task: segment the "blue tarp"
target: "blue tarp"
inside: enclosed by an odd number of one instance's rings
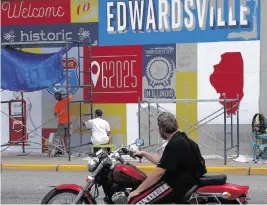
[[[62,48],[59,52],[55,53],[43,54],[38,54],[25,52],[11,48],[3,48],[1,52],[1,89],[12,91],[20,91],[29,92],[41,90],[46,89],[51,86],[63,79],[65,76],[63,68],[63,64],[62,57],[67,51],[74,46],[70,46],[67,48]]]

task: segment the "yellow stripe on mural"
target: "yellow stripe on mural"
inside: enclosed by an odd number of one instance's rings
[[[126,104],[93,104],[93,114],[96,109],[101,109],[103,112],[103,119],[107,120],[109,123],[111,128],[111,132],[114,137],[112,138],[120,137],[123,139],[116,139],[116,141],[122,141],[125,146],[127,143],[126,129],[127,125],[126,112]],[[80,128],[79,127],[80,106],[79,104],[72,104],[71,106],[71,110],[73,118],[73,123],[72,121],[74,128],[73,133],[79,133]],[[88,104],[82,104],[81,110],[82,112],[80,113],[90,113],[90,105]],[[85,131],[84,133],[89,133],[89,131]],[[94,118],[94,113],[93,116]]]
[[[81,108],[79,104],[70,104],[70,107],[72,119],[72,124],[73,128],[72,133],[75,134],[79,134],[80,132],[80,115],[84,113],[88,113],[90,108],[89,104],[83,104],[82,103]],[[90,131],[85,129],[85,127],[82,127],[83,131],[83,134],[89,134],[90,132]],[[80,111],[80,107],[81,109],[81,114]]]
[[[22,51],[27,52],[39,54],[41,53],[41,48],[22,48]],[[19,48],[19,50],[20,50],[20,49]]]
[[[176,98],[179,99],[197,99],[197,72],[177,72],[176,75]],[[192,125],[196,123],[197,123],[197,102],[178,102],[176,105],[176,113],[179,125],[181,130],[184,130],[188,128]],[[197,140],[198,134],[197,130],[190,133],[190,136]],[[192,130],[192,128],[188,130]],[[190,123],[191,125],[187,124]]]
[[[71,2],[71,22],[73,23],[92,22],[98,22],[98,0],[70,0]]]

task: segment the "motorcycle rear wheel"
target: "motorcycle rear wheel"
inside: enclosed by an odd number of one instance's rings
[[[229,200],[219,199],[220,202],[219,203],[216,199],[212,198],[213,199],[203,200],[197,200],[199,201],[193,200],[188,203],[191,204],[207,204],[211,205],[226,204],[238,204],[240,203],[236,200]]]
[[[214,204],[212,205],[217,204],[238,204],[240,203],[236,200],[229,200],[219,199],[220,203],[217,201],[213,199],[213,200],[208,201],[206,204]]]
[[[65,190],[61,190],[53,189],[44,197],[41,203],[42,204],[72,204],[72,203],[76,197],[77,197],[78,193],[77,191],[67,189]],[[88,200],[86,198],[82,197],[82,199],[77,203],[80,204],[90,204]],[[59,200],[61,201],[58,201]]]

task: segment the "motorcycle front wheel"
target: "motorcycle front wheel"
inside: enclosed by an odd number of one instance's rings
[[[79,193],[73,190],[67,190],[69,189],[64,190],[61,190],[53,189],[44,197],[41,203],[42,204],[72,204],[73,200],[74,201],[78,194]],[[90,204],[88,200],[84,197],[82,197],[78,204]]]

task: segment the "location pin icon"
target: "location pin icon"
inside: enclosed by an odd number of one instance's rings
[[[100,71],[100,66],[98,62],[94,61],[91,63],[91,79],[95,88],[96,85],[99,77]],[[97,72],[94,74],[92,71],[93,66],[96,66],[97,68]]]

